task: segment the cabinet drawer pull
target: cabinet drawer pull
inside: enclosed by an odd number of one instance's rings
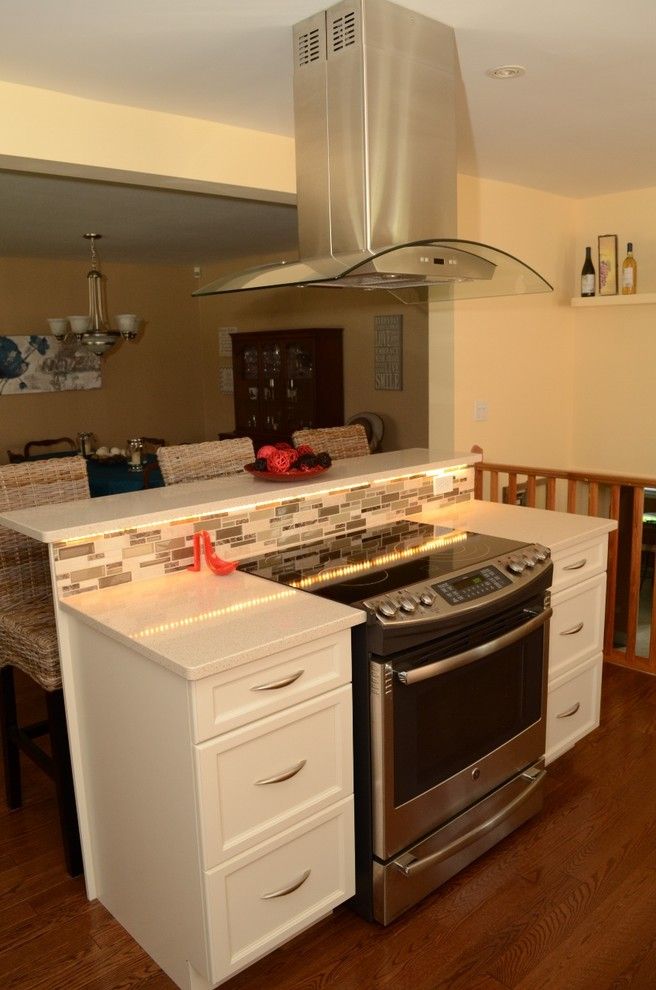
[[[261,895],[261,900],[272,899],[282,897],[292,893],[305,883],[311,873],[311,869],[307,869],[302,875],[301,877],[288,886],[275,891],[266,893]]]
[[[285,678],[275,681],[260,685],[252,686],[251,691],[259,691],[276,690],[282,688],[291,684],[301,677],[305,670],[301,670],[292,674]]]
[[[567,636],[576,634],[580,632],[584,627],[584,622],[580,621],[579,623],[567,630],[560,631],[560,636]]]
[[[277,774],[267,778],[260,779],[255,781],[255,785],[266,785],[281,782],[290,779],[303,769],[307,761],[304,759],[297,764]]]
[[[563,570],[575,570],[580,569],[585,566],[587,562],[587,558],[583,558],[583,559],[572,564],[563,566]]]
[[[571,717],[579,711],[580,707],[580,702],[576,702],[571,708],[555,716],[559,719]]]

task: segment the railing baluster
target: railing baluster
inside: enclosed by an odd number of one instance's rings
[[[517,502],[517,474],[513,472],[508,475],[507,498],[508,504],[515,505]]]
[[[549,510],[554,510],[556,502],[556,477],[548,477],[547,480],[546,503],[546,508]]]
[[[640,582],[642,539],[642,518],[644,503],[644,492],[642,488],[634,487],[633,492],[632,519],[630,549],[630,560],[627,625],[626,662],[630,665],[635,664],[636,656],[635,648],[636,644]]]
[[[498,472],[494,470],[490,472],[490,501],[495,503],[499,501],[499,476]]]
[[[618,530],[616,529],[609,534],[608,539],[607,586],[604,639],[604,655],[608,657],[614,652],[614,635],[617,573],[618,561]],[[612,485],[610,492],[609,518],[618,521],[620,510],[620,485]]]
[[[533,474],[529,474],[527,478],[527,507],[536,507],[536,476]]]
[[[592,481],[589,482],[588,499],[588,507],[587,514],[590,516],[598,516],[599,488],[599,483]]]

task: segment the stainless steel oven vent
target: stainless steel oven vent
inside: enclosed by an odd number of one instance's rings
[[[194,292],[194,296],[294,284],[373,288],[435,286],[436,298],[488,296],[550,291],[551,287],[538,273],[505,251],[456,238],[456,140],[455,107],[456,51],[454,29],[385,0],[344,0],[298,23],[293,30],[297,205],[300,259],[254,269],[212,283]]]

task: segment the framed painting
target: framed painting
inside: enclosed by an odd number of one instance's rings
[[[601,296],[618,294],[618,268],[617,245],[617,235],[606,234],[598,236],[598,268],[599,292]]]
[[[23,394],[99,388],[102,384],[100,359],[97,355],[76,353],[76,343],[61,341],[51,336],[27,335],[0,336],[0,395]]]

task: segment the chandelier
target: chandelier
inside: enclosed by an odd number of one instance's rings
[[[112,349],[121,339],[132,341],[136,338],[141,320],[136,314],[120,314],[115,317],[117,329],[111,329],[105,316],[103,297],[104,293],[103,276],[100,270],[95,244],[103,235],[96,233],[87,233],[82,236],[90,242],[91,266],[87,274],[89,301],[89,316],[49,317],[48,321],[52,334],[61,341],[76,341],[78,346],[76,354],[90,352],[96,355],[103,355]]]

